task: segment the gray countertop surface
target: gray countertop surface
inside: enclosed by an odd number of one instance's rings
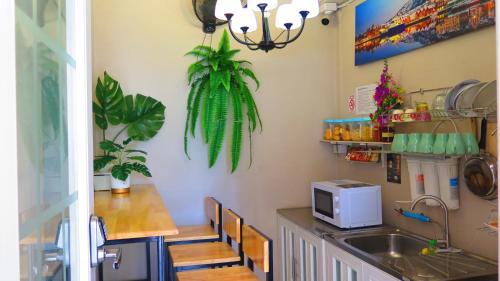
[[[407,257],[396,263],[391,263],[368,254],[364,254],[350,245],[342,242],[343,238],[361,236],[369,234],[391,233],[412,234],[388,225],[347,230],[336,227],[313,217],[311,207],[280,209],[276,212],[284,218],[293,223],[302,229],[336,246],[379,269],[401,280],[419,281],[470,280],[479,280],[490,281],[497,280],[498,272],[496,262],[468,253],[450,254],[439,254],[429,257],[420,255],[416,256]],[[433,278],[423,277],[424,273],[435,276]],[[465,274],[465,269],[468,265],[472,268]]]

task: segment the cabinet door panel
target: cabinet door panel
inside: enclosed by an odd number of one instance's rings
[[[397,281],[400,280],[366,263],[363,263],[363,281]]]
[[[279,249],[280,257],[279,261],[280,275],[280,281],[299,281],[296,277],[296,271],[297,273],[296,264],[296,246],[295,226],[286,220],[278,216]]]

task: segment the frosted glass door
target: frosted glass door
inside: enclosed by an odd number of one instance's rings
[[[20,267],[21,280],[78,280],[78,267],[74,265],[78,258],[74,251],[77,239],[77,207],[78,193],[75,188],[73,169],[74,157],[68,125],[71,121],[70,105],[75,91],[74,18],[74,0],[16,0],[16,74],[18,158],[19,243]]]

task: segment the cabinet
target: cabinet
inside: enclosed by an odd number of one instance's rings
[[[280,258],[280,280],[285,281],[324,281],[325,274],[324,267],[324,240],[306,231],[302,230],[297,226],[283,218],[278,217],[278,238]]]
[[[326,271],[326,280],[331,281],[359,281],[364,280],[362,275],[363,263],[361,260],[351,255],[335,246],[331,244],[327,243],[325,247]]]
[[[279,281],[397,281],[398,279],[366,263],[353,255],[318,237],[296,225],[278,214],[278,219],[277,223],[278,227]]]
[[[364,263],[362,268],[363,274],[363,281],[397,281],[400,280],[396,278],[372,266],[366,263]]]

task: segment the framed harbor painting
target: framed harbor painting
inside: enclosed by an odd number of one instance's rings
[[[488,26],[495,25],[495,0],[367,0],[356,7],[355,65],[360,65],[383,59],[420,48]]]

